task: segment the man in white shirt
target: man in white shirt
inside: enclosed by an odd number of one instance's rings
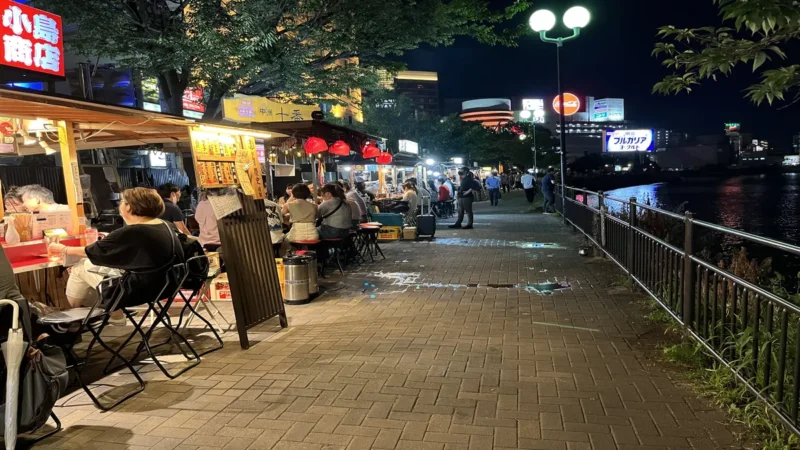
[[[523,186],[527,200],[531,205],[534,201],[535,195],[535,178],[530,171],[524,174],[521,178],[521,182]]]

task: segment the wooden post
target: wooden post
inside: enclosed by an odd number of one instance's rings
[[[66,189],[67,200],[71,215],[71,220],[70,222],[71,228],[68,232],[73,235],[79,235],[83,233],[82,225],[82,221],[85,217],[83,206],[83,194],[80,182],[80,176],[76,146],[75,142],[72,122],[66,121],[58,121],[58,132],[63,175]]]

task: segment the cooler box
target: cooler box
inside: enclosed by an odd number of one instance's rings
[[[370,215],[372,221],[381,223],[383,226],[398,227],[402,228],[403,224],[403,216],[399,214],[389,213],[374,213]]]
[[[417,228],[415,227],[405,227],[403,230],[403,240],[415,240],[417,235]]]
[[[401,226],[382,226],[378,234],[378,241],[391,241],[400,239],[401,233]]]

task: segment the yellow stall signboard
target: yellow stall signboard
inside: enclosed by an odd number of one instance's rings
[[[313,106],[288,103],[280,103],[263,97],[251,96],[244,96],[223,100],[223,113],[226,120],[243,123],[263,123],[276,122],[307,121],[312,120],[311,116],[313,112],[319,111],[319,106]]]
[[[241,146],[237,154],[236,166],[239,179],[243,188],[247,194],[246,183],[252,192],[247,195],[251,195],[256,199],[262,199],[266,198],[266,194],[262,177],[261,166],[258,159],[256,144],[256,139],[251,136],[241,136]]]

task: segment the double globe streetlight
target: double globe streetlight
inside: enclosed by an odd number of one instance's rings
[[[573,34],[567,37],[551,38],[547,36],[547,32],[553,29],[557,21],[555,14],[548,10],[539,10],[533,13],[529,21],[530,27],[539,34],[541,40],[546,43],[557,44],[557,67],[558,89],[559,96],[558,100],[560,120],[560,144],[561,154],[560,163],[562,194],[562,212],[565,211],[565,194],[564,190],[565,182],[565,166],[566,142],[564,93],[560,63],[560,50],[565,42],[579,37],[581,30],[589,24],[592,14],[585,8],[578,5],[567,10],[563,17],[563,22],[566,27],[572,30]]]

